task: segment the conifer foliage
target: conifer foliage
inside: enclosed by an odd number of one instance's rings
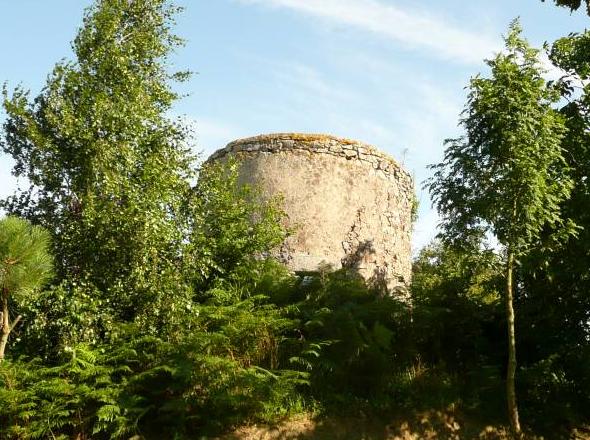
[[[14,315],[19,305],[31,300],[31,296],[37,295],[39,290],[52,274],[53,264],[51,255],[49,251],[49,234],[41,227],[33,226],[26,221],[15,217],[6,217],[0,221],[0,299],[1,303],[0,318],[0,363],[4,359],[9,337],[21,320],[23,315]]]

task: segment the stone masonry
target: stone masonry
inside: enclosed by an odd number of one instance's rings
[[[284,199],[284,209],[287,215],[286,226],[295,230],[276,254],[294,272],[313,272],[326,265],[335,269],[346,268],[357,272],[370,283],[378,283],[393,291],[405,287],[411,278],[411,221],[414,192],[412,177],[394,159],[364,143],[326,135],[283,133],[258,136],[235,141],[214,153],[208,160],[222,160],[230,154],[240,159],[240,182],[258,186],[266,197],[281,194]]]

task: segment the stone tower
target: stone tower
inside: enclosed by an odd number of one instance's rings
[[[387,286],[390,291],[406,286],[411,276],[411,250],[412,210],[414,195],[412,178],[395,160],[372,147],[360,142],[327,135],[285,133],[264,135],[234,141],[213,154],[208,160],[221,160],[231,154],[241,160],[240,171],[241,182],[258,186],[266,196],[281,194],[284,198],[284,209],[287,215],[286,226],[295,230],[276,255],[294,272],[312,272],[326,264],[335,269],[346,268],[356,271],[369,282],[377,282]]]

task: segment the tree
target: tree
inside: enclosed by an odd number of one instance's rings
[[[587,13],[590,15],[590,1],[586,0],[559,0],[553,0],[554,2],[557,6],[566,7],[573,11],[577,10],[582,6],[583,2],[584,1],[585,1]],[[543,2],[546,0],[542,0]]]
[[[501,316],[502,266],[501,257],[490,248],[484,247],[480,239],[458,250],[437,239],[421,250],[413,262],[411,294],[412,292],[413,317],[416,333],[416,342],[421,348],[422,357],[424,361],[449,367],[461,374],[481,369],[482,365],[496,364],[497,354],[503,352],[499,346],[498,337],[503,327],[497,317]]]
[[[169,73],[168,56],[182,41],[172,33],[173,18],[179,9],[166,0],[98,0],[85,13],[83,25],[73,43],[75,62],[62,61],[56,65],[40,95],[30,101],[28,92],[18,87],[11,95],[4,89],[4,107],[8,116],[4,126],[4,139],[0,145],[15,161],[14,174],[30,181],[30,189],[19,192],[3,203],[9,213],[20,215],[47,228],[52,233],[58,278],[75,284],[84,283],[100,290],[104,296],[103,307],[110,307],[115,317],[129,320],[145,309],[154,310],[154,301],[174,295],[190,295],[179,270],[183,246],[186,242],[184,218],[178,215],[190,191],[193,158],[187,146],[187,132],[180,123],[170,120],[166,115],[178,96],[169,85],[171,81],[188,79],[188,72]]]
[[[520,304],[520,315],[524,318],[519,340],[529,350],[521,350],[519,358],[530,365],[541,364],[553,366],[543,383],[551,383],[551,377],[564,377],[563,383],[571,383],[575,393],[560,392],[559,396],[553,396],[546,400],[560,403],[556,405],[540,404],[543,409],[554,416],[572,407],[588,418],[590,406],[590,397],[586,390],[590,380],[590,323],[590,213],[587,208],[590,204],[590,84],[590,32],[584,32],[561,38],[552,44],[549,55],[552,62],[564,71],[564,75],[557,83],[563,98],[563,107],[559,110],[565,119],[567,134],[563,140],[562,145],[574,184],[570,197],[561,204],[562,214],[575,222],[579,229],[575,240],[569,240],[557,248],[540,247],[523,259],[519,276],[522,281],[522,292],[517,300]],[[545,239],[550,238],[555,231],[547,229],[544,233]]]
[[[561,234],[556,241],[573,232],[573,226],[562,219],[560,203],[569,198],[572,185],[561,144],[565,131],[563,117],[550,106],[560,97],[556,91],[548,87],[543,79],[537,56],[539,51],[531,48],[522,37],[520,24],[516,21],[511,24],[508,35],[505,39],[506,51],[487,61],[491,71],[491,78],[474,77],[471,81],[467,104],[460,123],[467,133],[460,138],[447,140],[443,163],[432,166],[436,174],[426,183],[442,218],[442,226],[446,238],[457,242],[476,232],[492,233],[504,247],[506,252],[505,279],[505,299],[508,340],[508,359],[506,383],[508,412],[512,430],[517,436],[521,433],[515,390],[516,358],[514,296],[514,270],[520,259],[536,246],[544,229],[561,227]]]
[[[22,303],[37,289],[47,281],[52,273],[52,258],[49,252],[50,238],[48,233],[41,227],[33,226],[25,220],[10,216],[0,220],[0,277],[1,299],[0,324],[1,333],[0,338],[0,362],[4,359],[6,346],[11,333],[22,319],[20,314],[11,321],[10,316],[12,308],[10,304],[14,301]]]
[[[208,162],[200,168],[198,181],[193,190],[188,207],[189,211],[188,216],[192,222],[189,249],[186,256],[192,255],[197,257],[197,264],[188,269],[194,276],[194,284],[199,291],[204,291],[220,279],[228,279],[244,268],[248,268],[254,257],[269,256],[284,240],[288,232],[283,226],[285,214],[282,209],[282,197],[265,198],[258,188],[241,183],[239,178],[240,162],[233,157],[220,162]],[[186,258],[185,263],[191,264],[190,258]],[[245,277],[252,278],[253,274],[249,273]]]

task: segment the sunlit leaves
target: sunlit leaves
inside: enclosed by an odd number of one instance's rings
[[[491,71],[491,79],[478,76],[471,80],[467,104],[460,122],[466,133],[461,138],[447,140],[444,161],[431,167],[436,172],[427,184],[441,215],[446,237],[456,241],[483,230],[493,233],[502,244],[511,246],[517,254],[524,252],[536,243],[544,227],[566,226],[560,215],[560,203],[569,197],[573,184],[568,174],[568,166],[563,156],[562,140],[566,132],[563,117],[551,107],[559,97],[556,91],[546,86],[536,52],[521,38],[519,24],[514,23],[506,40],[507,51],[488,61]],[[570,226],[568,232],[574,232]]]

